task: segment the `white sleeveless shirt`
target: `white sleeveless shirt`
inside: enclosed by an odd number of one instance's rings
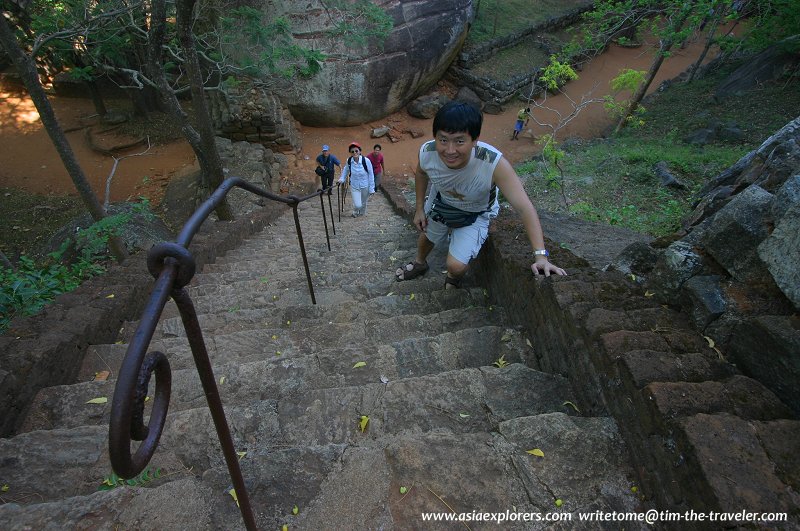
[[[471,154],[470,159],[465,167],[457,169],[447,167],[436,152],[435,141],[431,140],[421,146],[419,154],[420,167],[429,177],[431,186],[429,198],[424,211],[428,212],[438,191],[447,204],[468,212],[487,212],[490,217],[496,217],[499,210],[498,193],[492,182],[493,173],[503,154],[491,145],[478,141]]]

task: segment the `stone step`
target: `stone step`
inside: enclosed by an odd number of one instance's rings
[[[226,407],[226,414],[237,449],[315,446],[330,444],[380,445],[384,439],[400,436],[419,436],[428,432],[461,434],[494,431],[499,423],[514,418],[554,412],[575,413],[565,402],[575,400],[567,382],[564,378],[535,371],[518,363],[502,368],[489,367],[463,369],[426,376],[337,388],[309,390],[285,399],[263,399]],[[87,493],[107,474],[107,425],[33,431],[0,441],[0,455],[15,457],[0,461],[0,477],[21,489],[32,489],[46,500]],[[169,472],[191,468],[195,474],[224,463],[207,406],[169,413],[161,439],[159,454],[165,459],[154,464]],[[68,481],[71,471],[88,471],[86,480],[61,492],[57,482],[34,489],[33,485],[45,476],[45,468],[68,471],[60,481]],[[85,448],[80,458],[68,466],[66,460],[80,448]],[[358,426],[363,415],[370,416],[366,430],[362,432]],[[97,409],[111,407],[106,403]]]
[[[350,282],[341,286],[315,285],[314,289],[317,305],[327,306],[340,305],[354,305],[376,297],[386,296],[390,294],[407,295],[432,292],[443,289],[445,275],[438,271],[429,271],[424,277],[404,282],[396,282],[392,271],[376,275],[375,280],[367,282]],[[253,293],[242,293],[238,291],[225,295],[220,294],[191,297],[197,314],[225,312],[235,312],[243,309],[266,308],[272,307],[281,308],[311,304],[311,298],[304,275],[299,277],[293,287]],[[165,317],[178,316],[175,305],[169,305],[164,312]],[[462,285],[465,289],[475,287],[474,280],[468,275]],[[226,288],[220,288],[219,292],[224,292]]]
[[[276,356],[247,363],[221,363],[213,369],[223,403],[227,405],[243,404],[267,398],[281,399],[309,389],[330,388],[391,381],[439,373],[462,368],[491,365],[501,357],[508,364],[528,361],[530,350],[519,331],[492,326],[450,332],[433,337],[407,339],[377,347],[330,349],[312,355]],[[110,379],[44,388],[37,393],[20,432],[75,427],[83,425],[108,423],[110,413],[110,405],[116,383],[113,377],[119,369],[116,365]],[[206,402],[195,366],[180,368],[171,362],[172,373],[171,412],[206,406]],[[94,398],[108,398],[105,405],[87,403]],[[154,395],[154,382],[151,382],[150,396]],[[355,368],[358,362],[365,362],[366,366]]]
[[[219,529],[213,514],[215,504],[220,505],[218,496],[200,480],[192,477],[186,477],[182,479],[173,480],[154,488],[118,487],[108,491],[89,493],[83,496],[73,496],[50,502],[20,505],[13,501],[0,505],[0,521],[4,522],[4,529],[11,531],[35,529],[41,530],[70,529],[138,529],[143,530],[191,528],[201,530]],[[13,496],[3,495],[5,499],[14,500]],[[244,527],[238,522],[232,527]]]
[[[201,314],[197,317],[204,333],[224,334],[236,331],[262,327],[313,326],[319,323],[346,323],[369,319],[373,320],[411,314],[426,315],[456,308],[486,306],[488,297],[481,288],[455,290],[441,290],[411,295],[391,295],[372,298],[362,303],[327,307],[319,305],[296,306],[283,308],[270,308],[240,309],[218,313]],[[164,318],[160,324],[161,337],[183,337],[185,333],[180,317]]]
[[[274,529],[286,525],[301,529],[362,529],[386,527],[418,528],[421,512],[443,512],[442,499],[455,512],[503,512],[506,505],[514,511],[544,513],[590,511],[633,512],[640,502],[631,489],[631,471],[626,463],[625,446],[612,419],[572,417],[562,413],[546,413],[500,422],[493,433],[461,433],[439,432],[391,437],[372,442],[366,441],[371,427],[361,434],[364,444],[352,445],[261,446],[250,442],[236,447],[246,454],[239,460],[260,529]],[[242,529],[241,515],[227,491],[232,487],[226,468],[216,465],[206,470],[201,480],[190,476],[186,469],[161,476],[170,482],[147,484],[151,488],[121,487],[108,492],[92,492],[79,486],[86,470],[44,486],[20,474],[18,486],[29,491],[28,505],[7,504],[0,507],[0,519],[24,528],[46,529],[46,523],[92,522],[103,528],[116,526],[159,529],[191,526],[200,529]],[[49,503],[30,503],[49,499],[50,491],[61,492],[62,500]],[[40,466],[62,464],[44,454]],[[534,447],[543,450],[543,459],[526,453]],[[564,502],[560,510],[554,506],[556,497]],[[10,468],[4,472],[24,471],[23,467]],[[95,432],[95,442],[103,438]],[[29,434],[29,441],[39,434]]]

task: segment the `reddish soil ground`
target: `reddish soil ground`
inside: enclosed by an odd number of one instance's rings
[[[23,90],[5,83],[0,85],[0,186],[18,188],[41,194],[75,194],[74,187],[40,121],[35,108]],[[301,127],[303,146],[287,177],[294,182],[313,178],[313,160],[319,153],[322,144],[329,144],[333,153],[344,161],[348,144],[356,140],[369,151],[375,142],[382,143],[388,177],[403,181],[412,175],[418,149],[422,141],[430,137],[431,121],[412,118],[406,112],[399,112],[382,120],[356,127],[328,128]],[[120,162],[114,174],[111,195],[113,201],[144,195],[157,204],[169,179],[194,163],[194,153],[184,141],[153,146],[145,155],[128,157]],[[78,128],[67,135],[92,185],[102,198],[114,161],[113,157],[92,151],[85,138],[85,126],[93,121],[94,109],[89,99],[54,97],[50,100],[64,129]],[[575,100],[588,93],[599,99],[609,92],[609,82],[623,67],[646,70],[652,59],[651,45],[633,49],[613,47],[582,70],[579,79],[568,84],[567,93]],[[534,139],[548,131],[531,123],[518,142],[510,140],[516,114],[523,103],[512,100],[501,115],[485,115],[481,140],[497,146],[513,164],[529,158],[538,150]],[[562,140],[570,136],[593,137],[600,135],[611,123],[601,103],[592,103],[558,135]],[[674,53],[664,64],[651,88],[655,89],[662,80],[672,78],[687,68],[700,55],[700,41]],[[408,133],[395,144],[384,138],[376,140],[370,138],[371,128],[386,124],[400,131],[417,130],[425,136],[415,139]],[[95,126],[95,142],[107,146],[121,145],[131,141],[113,131],[103,134],[102,127]],[[546,103],[565,116],[572,110],[568,98],[560,95],[550,97]],[[142,152],[146,148],[138,146],[117,154],[117,158]],[[543,121],[553,120],[537,110],[537,116]]]

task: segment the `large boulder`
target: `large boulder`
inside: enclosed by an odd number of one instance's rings
[[[472,15],[472,0],[375,0],[374,4],[385,11],[394,24],[384,42],[371,38],[366,46],[348,45],[345,39],[332,37],[332,26],[345,19],[345,15],[331,3],[286,0],[279,3],[269,3],[274,15],[303,22],[293,24],[292,32],[297,41],[307,47],[322,51],[327,57],[320,71],[311,77],[290,84],[281,90],[280,97],[298,121],[307,126],[344,126],[361,124],[390,114],[400,109],[415,97],[425,92],[439,80],[458,53],[465,38]],[[357,19],[353,24],[362,24],[364,19]]]

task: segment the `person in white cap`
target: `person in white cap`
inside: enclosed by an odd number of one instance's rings
[[[337,157],[329,152],[330,149],[328,145],[322,145],[322,153],[316,158],[317,168],[315,171],[321,178],[322,186],[323,190],[328,188],[328,195],[331,195],[332,186],[335,174],[335,170],[334,166],[342,167]]]
[[[366,214],[368,197],[375,192],[374,173],[373,167],[371,161],[366,157],[361,154],[361,148],[360,144],[356,142],[352,142],[348,148],[350,155],[340,174],[339,182],[343,184],[349,174],[350,180],[350,188],[353,201],[353,210],[352,217],[358,217]]]

